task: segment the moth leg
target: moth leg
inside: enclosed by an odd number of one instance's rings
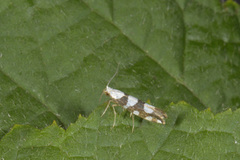
[[[114,121],[112,129],[115,125],[116,121],[116,112],[114,107],[118,105],[114,104],[112,106],[114,113]]]
[[[113,102],[113,100],[109,100],[107,105],[104,111],[101,116],[101,117],[105,114],[107,110],[110,105],[111,102]]]
[[[131,111],[130,116],[131,118],[132,116],[132,118],[133,124],[132,122],[133,125],[132,130],[132,134],[134,130],[134,115]]]
[[[102,96],[104,93],[104,91],[103,91],[99,99],[99,102],[101,102]]]
[[[132,120],[133,123],[131,124],[133,124],[132,129],[132,134],[134,131],[134,116],[131,112]]]

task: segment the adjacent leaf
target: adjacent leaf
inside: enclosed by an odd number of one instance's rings
[[[169,116],[166,125],[162,125],[145,121],[140,122],[138,117],[135,121],[135,130],[133,134],[131,131],[131,119],[127,113],[118,114],[116,127],[112,128],[113,116],[113,111],[108,110],[104,117],[100,117],[105,105],[98,108],[86,119],[80,116],[76,123],[72,125],[65,131],[54,123],[50,126],[42,130],[36,129],[30,126],[15,125],[7,135],[0,141],[0,158],[5,159],[134,159],[142,159],[146,160],[155,159],[239,159],[240,152],[239,148],[240,136],[240,124],[239,109],[234,113],[230,110],[215,116],[208,110],[200,112],[183,102],[178,104],[171,104],[167,109]]]

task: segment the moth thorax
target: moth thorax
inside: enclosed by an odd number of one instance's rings
[[[112,98],[116,100],[121,98],[125,95],[122,91],[115,89],[112,88],[107,86],[105,92],[105,94],[110,96]]]

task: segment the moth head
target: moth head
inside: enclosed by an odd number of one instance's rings
[[[104,94],[108,96],[110,95],[109,92],[109,87],[107,85],[106,87],[103,91]]]

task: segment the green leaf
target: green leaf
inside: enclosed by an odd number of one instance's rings
[[[134,157],[133,159],[199,159],[206,153],[208,159],[220,158],[227,159],[239,158],[239,132],[240,80],[240,60],[239,47],[240,41],[239,6],[229,2],[223,5],[217,0],[196,0],[188,1],[182,0],[170,1],[166,0],[138,1],[129,0],[115,1],[71,0],[38,1],[22,0],[14,1],[6,0],[0,2],[0,120],[1,156],[6,159],[37,159],[43,156],[49,159],[98,159],[97,157],[124,159]],[[118,110],[118,124],[123,124],[111,130],[111,120],[107,114],[102,120],[99,116],[101,108],[95,108],[108,100],[105,95],[100,103],[100,95],[111,77],[115,73],[118,63],[120,63],[119,73],[109,85],[145,101],[150,100],[153,105],[167,111],[169,116],[166,127],[136,119],[136,132],[131,133],[131,119],[126,116]],[[177,103],[182,100],[194,107],[183,104],[168,106],[172,102]],[[86,117],[92,113],[87,119],[82,118],[72,125],[80,114]],[[53,121],[68,131],[66,132],[55,124],[51,125]],[[208,109],[202,112],[198,110]]]
[[[183,102],[176,104],[171,104],[166,110],[169,114],[166,125],[161,125],[147,121],[140,122],[136,117],[135,125],[135,129],[133,133],[131,127],[132,125],[131,120],[125,112],[117,116],[117,121],[116,126],[112,129],[113,115],[113,111],[108,110],[102,118],[101,113],[103,112],[105,105],[98,108],[86,119],[80,116],[76,123],[69,126],[69,128],[65,131],[54,123],[50,126],[42,130],[36,129],[30,126],[15,125],[7,135],[3,137],[0,143],[0,154],[2,159],[42,159],[44,156],[44,159],[142,159],[146,160],[151,159],[232,159],[239,159],[240,125],[239,109],[233,113],[231,109],[215,116],[208,110],[200,112],[196,109]]]

